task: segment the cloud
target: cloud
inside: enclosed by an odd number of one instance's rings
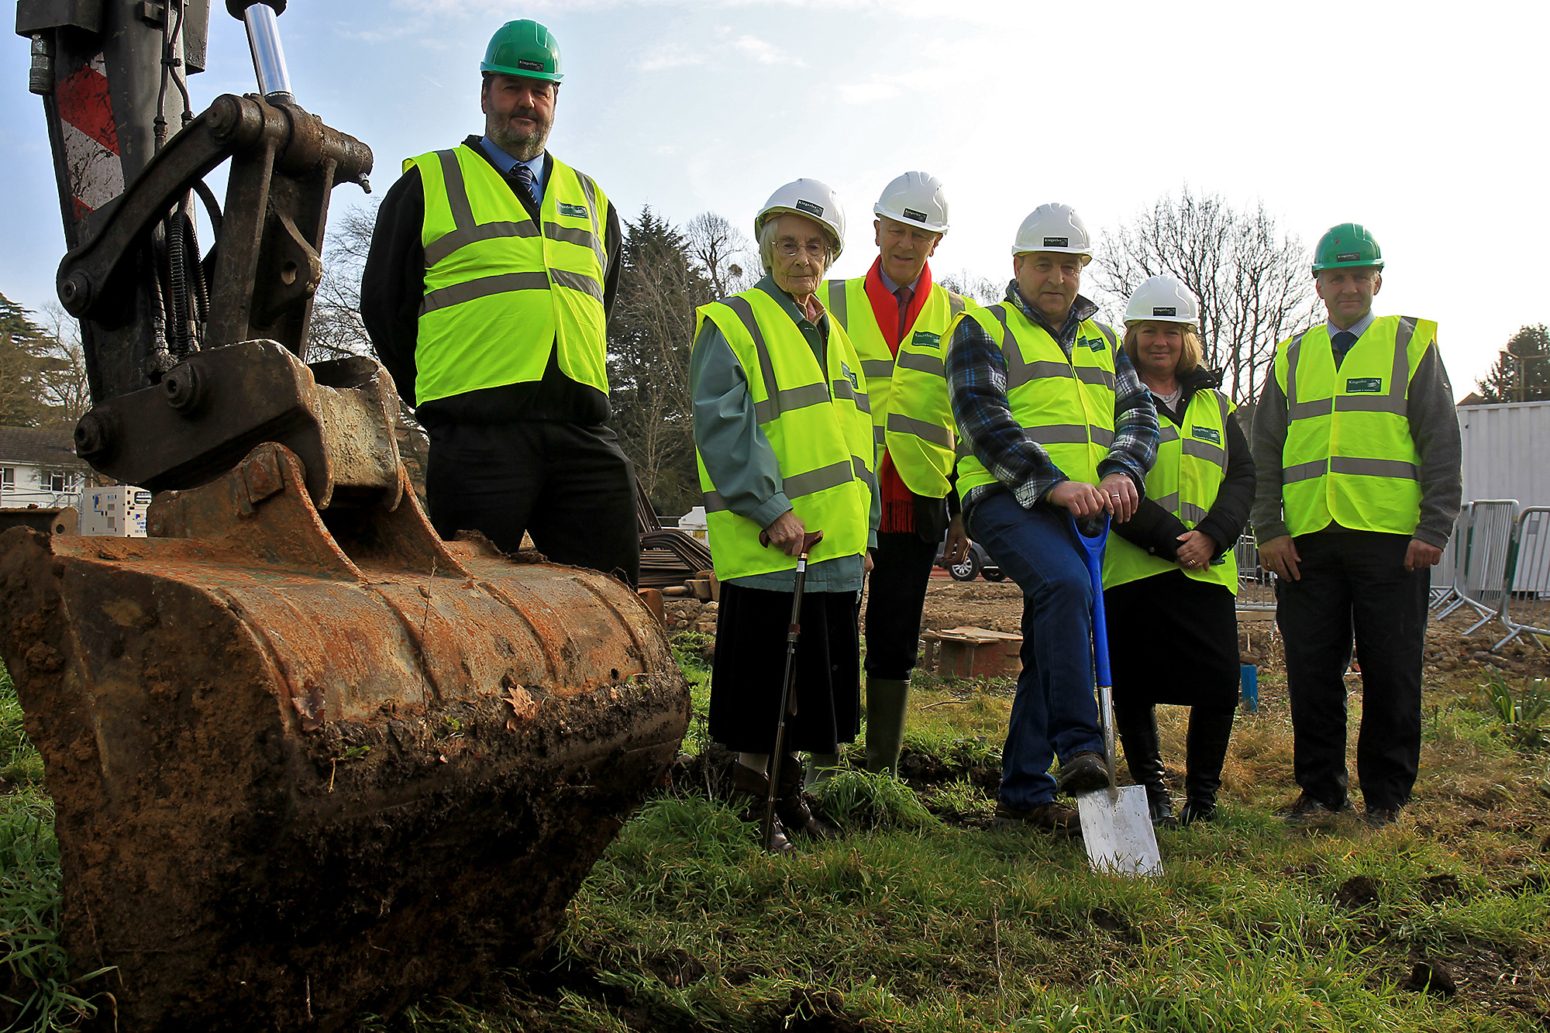
[[[730,42],[730,46],[762,64],[769,65],[791,63],[800,67],[806,64],[799,59],[791,58],[783,51],[766,41],[750,35],[745,34]]]
[[[867,104],[898,97],[901,92],[898,86],[891,83],[878,82],[859,84],[843,84],[837,87],[842,102],[849,104]]]
[[[706,57],[702,50],[687,48],[681,45],[675,45],[648,51],[648,55],[636,63],[635,68],[643,72],[655,72],[683,67],[698,66],[706,63]]]

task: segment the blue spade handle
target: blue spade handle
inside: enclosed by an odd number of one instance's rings
[[[1099,687],[1103,690],[1112,686],[1102,581],[1102,560],[1109,530],[1109,516],[1105,512],[1099,533],[1093,536],[1085,535],[1074,517],[1069,518],[1072,535],[1085,558],[1092,587],[1093,598],[1092,609],[1092,633],[1095,657],[1096,676]]]

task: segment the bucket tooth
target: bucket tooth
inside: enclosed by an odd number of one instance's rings
[[[389,1010],[421,991],[453,992],[486,971],[528,960],[558,933],[567,903],[630,812],[664,777],[688,722],[688,688],[651,613],[625,584],[591,570],[513,561],[474,543],[441,543],[410,490],[393,507],[317,513],[298,460],[281,445],[264,444],[227,475],[201,488],[158,495],[148,519],[159,538],[51,537],[20,527],[0,535],[0,651],[14,678],[54,801],[64,880],[63,941],[77,975],[108,965],[120,1030],[328,1030],[362,1009]]]

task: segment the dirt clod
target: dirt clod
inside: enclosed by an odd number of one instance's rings
[[[1335,900],[1340,906],[1353,910],[1374,905],[1378,902],[1379,882],[1370,876],[1360,875],[1346,880],[1336,892]]]

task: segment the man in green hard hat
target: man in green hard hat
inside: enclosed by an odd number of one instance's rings
[[[1301,822],[1350,809],[1346,760],[1346,670],[1352,658],[1353,636],[1363,684],[1362,720],[1356,760],[1367,820],[1374,824],[1390,823],[1409,800],[1418,769],[1421,734],[1422,661],[1431,567],[1439,562],[1461,504],[1461,439],[1451,387],[1438,347],[1436,322],[1409,316],[1374,316],[1371,303],[1382,287],[1383,256],[1375,238],[1359,224],[1345,223],[1331,228],[1318,242],[1312,274],[1328,320],[1281,342],[1252,426],[1257,489],[1252,516],[1263,564],[1277,574],[1277,623],[1283,635],[1294,733],[1294,775],[1302,791],[1287,816]]]
[[[618,214],[598,184],[545,151],[562,76],[559,46],[543,24],[523,19],[504,24],[491,38],[481,67],[484,136],[468,136],[459,146],[410,158],[380,207],[362,283],[362,315],[375,350],[431,439],[425,482],[430,519],[443,538],[476,529],[505,551],[516,551],[527,532],[547,558],[638,580],[639,552],[634,471],[605,422],[609,415],[605,325],[617,290],[621,236]]]

